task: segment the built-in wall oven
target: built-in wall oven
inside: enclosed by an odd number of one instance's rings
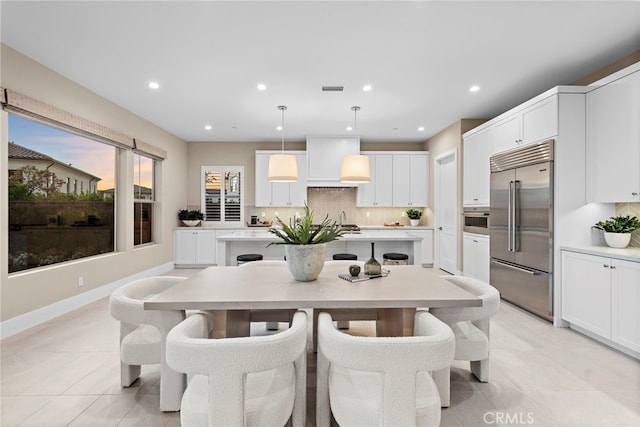
[[[488,207],[463,207],[463,231],[466,232],[487,235],[489,235],[489,218],[490,208]]]

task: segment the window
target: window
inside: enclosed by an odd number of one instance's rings
[[[155,199],[154,188],[154,180],[155,160],[140,154],[134,152],[134,245],[139,245],[153,242],[152,224]]]
[[[234,167],[224,167],[204,166],[202,169],[202,210],[205,216],[205,220],[214,222],[231,224],[233,223],[244,224],[244,206],[242,178],[244,174],[244,168],[240,166]]]
[[[10,273],[114,251],[115,246],[114,219],[114,192],[117,148],[79,135],[43,124],[9,112],[8,168],[11,172],[8,185],[9,203],[9,247],[8,260]],[[92,191],[78,193],[78,181],[96,184],[85,186]]]

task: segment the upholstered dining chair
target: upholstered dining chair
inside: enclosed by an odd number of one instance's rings
[[[394,426],[438,426],[440,421],[441,406],[438,389],[431,376],[431,371],[442,369],[450,365],[453,359],[455,342],[452,330],[445,324],[427,312],[419,311],[415,314],[414,337],[363,337],[351,336],[336,329],[330,314],[322,312],[319,317],[318,334],[319,343],[317,365],[316,411],[318,427],[330,426],[331,412],[339,425]]]
[[[278,322],[284,322],[291,323],[294,313],[298,310],[294,309],[255,309],[250,311],[250,322],[266,322],[266,328],[269,330],[278,330]],[[286,267],[286,261],[280,260],[261,260],[241,264],[237,267],[242,268],[258,268],[268,266],[281,266]]]
[[[141,365],[152,364],[160,364],[160,410],[165,411],[179,411],[180,395],[185,386],[186,381],[183,374],[176,372],[166,365],[165,358],[165,339],[170,329],[185,319],[185,312],[181,310],[144,310],[143,305],[145,300],[173,286],[186,277],[160,276],[136,280],[119,288],[112,293],[109,300],[109,304],[111,316],[120,321],[120,349],[121,371],[121,387],[128,387],[139,377],[141,370]]]
[[[490,328],[490,318],[498,312],[500,303],[500,294],[494,287],[487,283],[473,278],[461,276],[445,276],[445,279],[478,297],[482,300],[482,307],[466,307],[432,308],[428,311],[450,326],[454,332],[456,344],[455,360],[463,360],[470,361],[470,370],[477,379],[482,382],[488,382],[489,378]],[[446,407],[450,405],[450,368],[446,368],[433,374],[441,393],[442,405]]]
[[[303,426],[306,418],[306,363],[307,319],[305,311],[297,311],[294,316],[290,328],[272,335],[219,339],[207,339],[206,319],[200,314],[192,315],[171,330],[167,338],[167,363],[175,370],[189,375],[189,382],[181,403],[181,425],[189,426],[284,426],[290,418],[293,426]]]

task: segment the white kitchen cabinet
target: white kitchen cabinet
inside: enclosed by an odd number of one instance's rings
[[[562,318],[601,337],[637,352],[640,352],[640,263],[566,251],[562,251]]]
[[[311,187],[338,186],[353,186],[353,184],[344,184],[340,182],[340,178],[342,162],[343,157],[347,155],[360,155],[360,142],[359,137],[351,136],[308,136],[306,143],[307,167],[307,185]]]
[[[420,244],[420,260],[414,260],[414,264],[422,265],[424,267],[433,267],[434,259],[433,245],[434,241],[434,231],[431,229],[408,229],[407,232],[410,235],[422,237],[422,240]]]
[[[281,151],[269,151],[257,150],[255,156],[255,206],[260,207],[301,207],[305,205],[307,196],[307,174],[306,151],[285,151],[285,154],[290,154],[296,156],[298,171],[298,180],[292,183],[280,182],[270,182],[268,179],[268,171],[269,157],[273,154],[281,154]]]
[[[190,229],[181,229],[179,230],[174,230],[174,263],[176,267],[200,267],[216,264],[216,239],[214,230]]]
[[[392,206],[393,176],[393,156],[390,154],[380,154],[376,153],[362,152],[361,154],[369,156],[370,166],[371,182],[364,184],[358,186],[356,206],[360,207],[388,207]]]
[[[464,137],[463,170],[463,206],[489,206],[490,180],[490,159],[492,147],[491,143],[492,129],[487,129]]]
[[[489,283],[490,281],[490,236],[464,232],[463,235],[463,275],[470,277]]]
[[[587,109],[586,113],[587,123],[587,202],[640,202],[640,71],[636,71],[589,92],[586,96]]]
[[[393,183],[392,187],[393,195],[392,206],[409,207],[428,207],[428,172],[429,162],[428,153],[424,153],[398,154],[393,154]]]
[[[526,108],[515,112],[492,126],[493,133],[492,138],[492,154],[501,152],[516,148],[521,145],[539,141],[555,136],[558,132],[558,105],[557,96],[554,95],[540,101]]]

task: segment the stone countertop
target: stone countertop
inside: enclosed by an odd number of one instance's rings
[[[340,241],[382,241],[386,240],[397,241],[420,241],[424,238],[410,234],[405,230],[393,230],[389,231],[385,230],[364,230],[358,233],[349,233],[342,236]],[[221,236],[217,236],[217,240],[228,241],[277,241],[280,239],[273,234],[265,230],[248,230],[235,230]]]
[[[173,228],[176,230],[218,230],[222,231],[227,230],[232,231],[236,230],[265,232],[272,226],[255,226],[251,227],[238,225],[234,226],[210,226],[204,225],[206,226],[187,227],[189,226],[177,226]],[[405,232],[413,230],[419,231],[428,230],[433,230],[434,226],[419,226],[415,227],[407,226],[393,226],[371,225],[358,226],[363,231],[374,230],[397,231],[403,231]]]
[[[635,262],[640,262],[640,248],[636,247],[629,247],[621,249],[602,246],[581,246],[577,247],[563,246],[559,249],[563,250],[581,253],[591,255],[602,256]]]

